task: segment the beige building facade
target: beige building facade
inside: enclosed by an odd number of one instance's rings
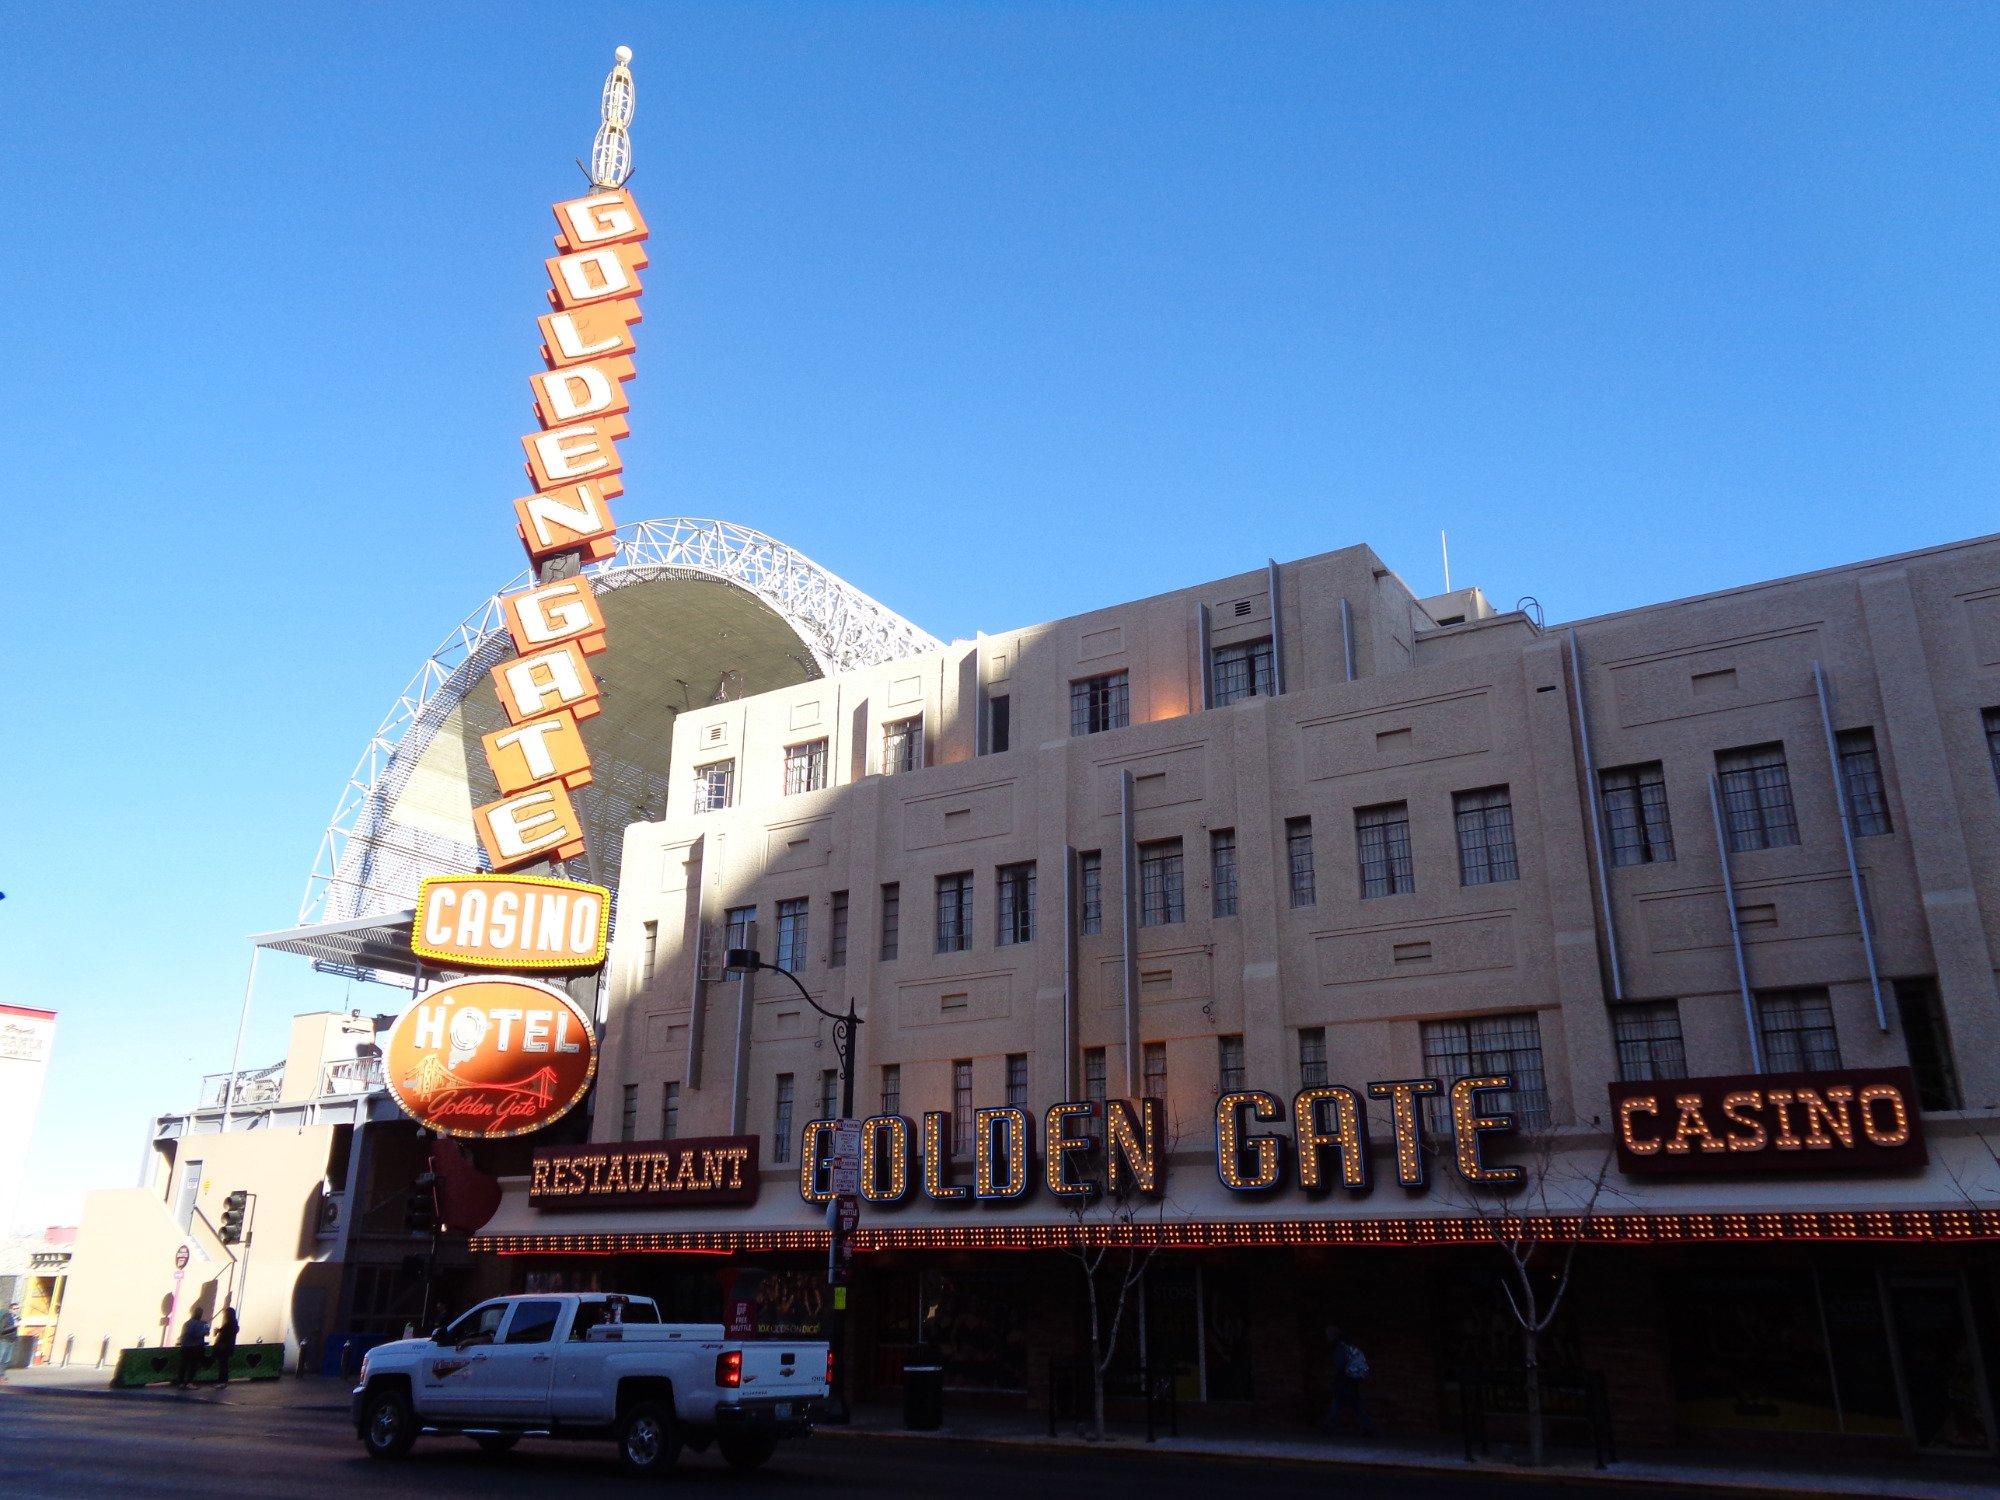
[[[1360,1326],[1375,1343],[1392,1419],[1435,1426],[1468,1348],[1512,1348],[1488,1296],[1497,1217],[1551,1215],[1589,1246],[1561,1358],[1614,1376],[1613,1404],[1641,1438],[1708,1430],[1991,1452],[2000,1080],[2000,539],[1988,538],[1550,627],[1468,590],[1422,599],[1360,545],[676,716],[665,815],[627,830],[592,1140],[602,1143],[755,1136],[763,1163],[754,1204],[564,1208],[519,1179],[481,1240],[542,1284],[602,1270],[665,1278],[683,1249],[809,1266],[823,1223],[820,1119],[842,1114],[836,1034],[783,974],[724,975],[725,950],[753,948],[831,1010],[858,1012],[853,1115],[909,1122],[870,1128],[853,1346],[864,1383],[893,1383],[898,1349],[958,1337],[966,1386],[1039,1398],[1071,1349],[1077,1287],[1059,1246],[1109,1209],[1054,1190],[1107,1171],[1113,1151],[1053,1155],[1054,1105],[1102,1101],[1158,1099],[1165,1182],[1138,1216],[1161,1258],[1148,1272],[1138,1358],[1174,1368],[1186,1396],[1310,1417],[1328,1321]],[[1745,1317],[1788,1354],[1748,1358],[1729,1341]],[[1360,1123],[1332,1147],[1304,1137],[1339,1121],[1342,1088]],[[908,1163],[909,1191],[890,1202],[891,1154]],[[1525,1184],[1472,1180],[1512,1165]]]

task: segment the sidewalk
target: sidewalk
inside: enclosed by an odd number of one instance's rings
[[[1469,1466],[1458,1443],[1441,1439],[1357,1439],[1216,1431],[1194,1434],[1184,1418],[1182,1437],[1162,1436],[1151,1445],[1128,1423],[1116,1428],[1102,1445],[1085,1438],[1069,1423],[1052,1439],[1045,1427],[1017,1412],[947,1411],[945,1428],[933,1433],[904,1430],[899,1409],[863,1405],[850,1426],[819,1428],[815,1440],[945,1442],[1064,1451],[1130,1450],[1239,1460],[1248,1463],[1356,1468],[1382,1472],[1475,1474],[1499,1487],[1515,1482],[1618,1486],[1654,1494],[1843,1495],[1892,1497],[1896,1500],[1961,1500],[1968,1495],[2000,1495],[2000,1464],[1990,1460],[1929,1460],[1894,1466],[1829,1465],[1766,1455],[1661,1451],[1624,1454],[1606,1469],[1595,1468],[1588,1450],[1555,1446],[1544,1469],[1528,1469],[1504,1443]]]
[[[233,1405],[266,1405],[291,1406],[307,1410],[347,1410],[350,1385],[337,1379],[284,1377],[275,1380],[233,1381],[226,1387],[210,1383],[183,1392],[171,1385],[120,1388],[111,1386],[111,1369],[74,1365],[66,1367],[42,1366],[10,1370],[0,1392],[43,1392],[111,1398]]]

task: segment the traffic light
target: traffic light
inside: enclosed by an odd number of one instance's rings
[[[234,1190],[225,1198],[218,1233],[223,1244],[235,1244],[243,1242],[246,1237],[246,1221],[250,1194],[245,1190]]]
[[[409,1234],[434,1234],[438,1229],[435,1190],[436,1175],[427,1170],[416,1178],[406,1198],[405,1227]]]

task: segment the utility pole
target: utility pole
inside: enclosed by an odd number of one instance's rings
[[[726,949],[723,972],[746,977],[760,969],[777,973],[788,979],[808,1006],[832,1022],[841,1079],[842,1119],[854,1118],[855,1071],[853,1065],[856,1034],[862,1022],[850,997],[845,1014],[829,1010],[815,999],[793,972],[778,965],[762,961],[757,949]],[[829,1246],[828,1283],[834,1294],[832,1347],[834,1351],[833,1413],[829,1420],[836,1423],[849,1421],[847,1362],[845,1345],[847,1288],[845,1248],[848,1228],[838,1195],[828,1206]]]

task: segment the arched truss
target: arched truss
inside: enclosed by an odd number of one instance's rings
[[[425,747],[467,694],[512,648],[502,619],[501,598],[529,587],[534,575],[525,571],[462,620],[417,671],[368,741],[320,842],[300,910],[299,926],[371,916],[407,908],[414,895],[416,874],[479,868],[478,850],[459,841],[398,826],[388,816]],[[769,606],[799,638],[819,676],[935,650],[940,642],[796,551],[759,531],[722,521],[667,517],[619,528],[615,555],[586,569],[600,593],[674,577],[736,585]],[[600,765],[595,788],[611,818],[624,819],[655,788],[619,785],[619,767]]]

